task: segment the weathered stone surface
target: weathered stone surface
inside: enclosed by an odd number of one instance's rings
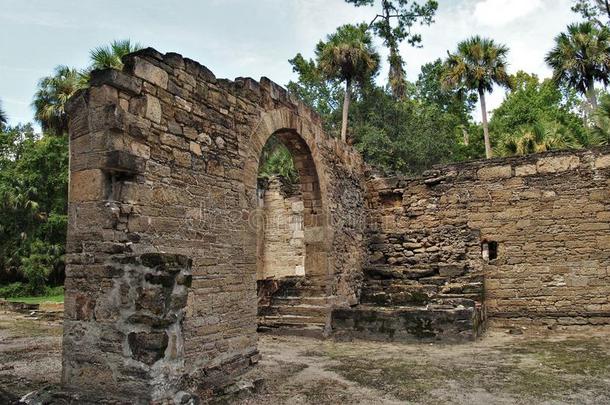
[[[610,154],[608,155],[603,155],[599,157],[595,160],[595,168],[600,169],[602,169],[610,167]]]
[[[71,147],[71,171],[64,336],[63,384],[95,396],[99,390],[122,399],[163,402],[180,395],[204,398],[256,364],[257,301],[267,301],[257,309],[269,327],[327,334],[331,325],[339,334],[352,332],[375,338],[410,339],[414,337],[450,340],[472,339],[483,327],[486,315],[504,319],[553,319],[564,324],[603,323],[610,311],[608,238],[610,211],[608,149],[571,151],[451,165],[434,169],[421,178],[365,178],[367,170],[359,154],[351,147],[324,134],[319,117],[269,79],[218,80],[202,65],[174,54],[163,55],[150,48],[125,57],[125,71],[99,73],[89,90],[78,92],[68,106]],[[261,223],[257,177],[262,148],[273,133],[290,151],[299,175],[300,202],[275,196],[276,209],[284,218],[302,216],[302,227],[275,233],[277,246],[265,254],[265,236],[260,234]],[[264,263],[290,270],[290,276],[258,282],[265,294],[257,297],[257,275],[265,274]]]
[[[379,270],[372,272],[365,268],[361,302],[373,309],[389,309],[398,305],[432,305],[454,299],[467,299],[477,302],[485,308],[487,316],[505,319],[556,319],[555,314],[563,314],[561,322],[579,324],[582,320],[607,318],[608,312],[601,314],[597,310],[610,311],[608,270],[610,256],[601,246],[610,246],[608,237],[610,210],[608,188],[608,173],[592,162],[603,162],[608,153],[606,149],[589,151],[557,152],[506,159],[459,164],[438,168],[430,175],[444,180],[430,184],[425,181],[430,177],[414,178],[369,179],[369,263]],[[493,257],[482,258],[483,245],[493,245]],[[406,279],[405,274],[414,270],[426,276]],[[390,200],[387,194],[399,189],[401,194]],[[516,177],[507,177],[514,170]]]
[[[153,122],[157,123],[157,124],[161,122],[162,111],[160,101],[156,97],[146,94],[146,101],[145,114],[146,118],[147,118]]]
[[[477,172],[479,179],[486,180],[508,178],[512,176],[512,167],[509,165],[500,166],[484,167]]]
[[[71,173],[70,182],[70,190],[69,197],[71,201],[79,202],[104,200],[107,190],[107,182],[104,173],[98,169],[91,169],[89,170],[76,171]]]
[[[168,79],[168,74],[162,69],[154,65],[146,60],[142,58],[136,57],[134,62],[134,66],[133,71],[135,76],[139,77],[163,89],[167,89]]]
[[[580,162],[579,158],[576,156],[560,156],[556,157],[551,157],[539,159],[537,162],[537,169],[539,173],[555,173],[574,169],[579,166]]]
[[[288,216],[302,216],[303,230],[289,224],[293,249],[302,249],[303,255],[291,270],[303,283],[285,290],[320,302],[310,313],[322,335],[328,322],[331,305],[346,305],[357,302],[360,274],[365,254],[365,167],[359,154],[352,148],[324,135],[320,119],[300,102],[292,101],[285,90],[266,79],[260,84],[250,79],[218,80],[204,66],[175,54],[163,55],[149,48],[124,57],[125,70],[97,72],[91,90],[77,94],[70,111],[72,184],[71,188],[66,293],[64,384],[94,393],[97,387],[123,398],[166,401],[179,389],[204,397],[256,363],[257,298],[256,294],[257,240],[257,179],[259,159],[267,139],[275,133],[291,152],[300,177],[300,201],[285,201],[284,210]],[[180,254],[193,259],[192,275],[163,269],[148,261],[146,254]],[[139,260],[122,259],[135,255]],[[115,270],[106,270],[110,262]]]
[[[523,165],[515,167],[515,172],[516,176],[526,176],[533,175],[537,173],[537,170],[536,165],[529,165],[525,164],[527,165]]]

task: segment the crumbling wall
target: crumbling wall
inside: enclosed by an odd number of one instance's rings
[[[423,305],[447,302],[451,300],[484,302],[487,316],[497,321],[504,319],[512,323],[538,321],[550,324],[597,324],[610,322],[610,148],[596,150],[557,152],[444,166],[429,172],[422,178],[376,178],[369,181],[371,216],[369,256],[363,293],[363,302],[399,305]],[[489,260],[482,258],[482,243],[498,247]]]
[[[337,305],[344,305],[354,297],[357,286],[349,273],[360,273],[364,254],[362,230],[347,222],[331,229],[331,225],[354,212],[353,202],[343,199],[346,188],[359,201],[364,201],[363,160],[351,147],[323,134],[319,117],[268,79],[239,78],[234,81],[217,79],[206,67],[172,52],[164,55],[149,48],[127,56],[124,70],[93,71],[90,88],[75,95],[68,105],[70,139],[70,183],[66,291],[66,317],[64,325],[63,384],[92,394],[119,395],[128,382],[123,379],[122,368],[135,361],[154,368],[159,361],[147,348],[160,350],[166,343],[161,333],[151,344],[147,337],[116,328],[116,321],[93,315],[83,318],[79,313],[95,314],[107,299],[128,300],[128,291],[113,289],[115,274],[108,269],[121,257],[158,253],[180,254],[192,261],[192,281],[181,325],[180,363],[168,393],[180,389],[205,397],[257,362],[256,327],[257,298],[256,294],[257,230],[259,218],[256,214],[258,161],[264,144],[273,133],[289,148],[299,173],[304,204],[306,267],[313,269],[311,282]],[[132,342],[119,351],[113,342]],[[364,205],[360,203],[356,215],[364,217]],[[129,377],[149,381],[145,374]],[[137,397],[146,393],[129,389]]]

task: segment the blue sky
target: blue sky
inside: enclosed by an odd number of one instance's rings
[[[88,64],[88,50],[116,39],[128,38],[163,52],[173,51],[196,60],[210,68],[218,77],[234,78],[238,76],[267,77],[283,85],[294,77],[287,60],[299,52],[311,57],[316,42],[343,23],[369,21],[375,13],[374,8],[356,8],[340,0],[110,0],[0,0],[0,99],[11,124],[31,121],[33,114],[30,104],[39,78],[49,74],[58,63],[82,68]],[[448,49],[453,49],[460,40],[475,34],[491,37],[511,47],[509,58],[511,71],[522,69],[547,78],[551,73],[544,63],[544,55],[552,46],[554,37],[578,17],[569,11],[571,0],[441,0],[435,24],[419,29],[423,36],[423,49],[414,49],[403,43],[401,51],[406,62],[409,80],[415,80],[422,64],[445,56]],[[496,90],[488,103],[492,109],[502,101],[503,93]],[[380,80],[385,79],[385,71],[381,71]]]

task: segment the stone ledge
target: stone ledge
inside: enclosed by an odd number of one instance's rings
[[[438,341],[456,343],[476,340],[482,331],[484,314],[479,306],[467,307],[462,306],[452,307],[435,306],[419,307],[395,307],[389,308],[361,305],[357,307],[342,309],[333,309],[331,317],[332,336],[340,340],[354,338],[360,338],[374,340],[407,342],[412,341]]]

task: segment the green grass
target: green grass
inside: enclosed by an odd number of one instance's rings
[[[7,301],[14,302],[19,302],[29,304],[39,304],[44,302],[48,302],[61,303],[64,301],[64,294],[60,294],[58,295],[35,296],[31,297],[12,297],[6,298]]]

